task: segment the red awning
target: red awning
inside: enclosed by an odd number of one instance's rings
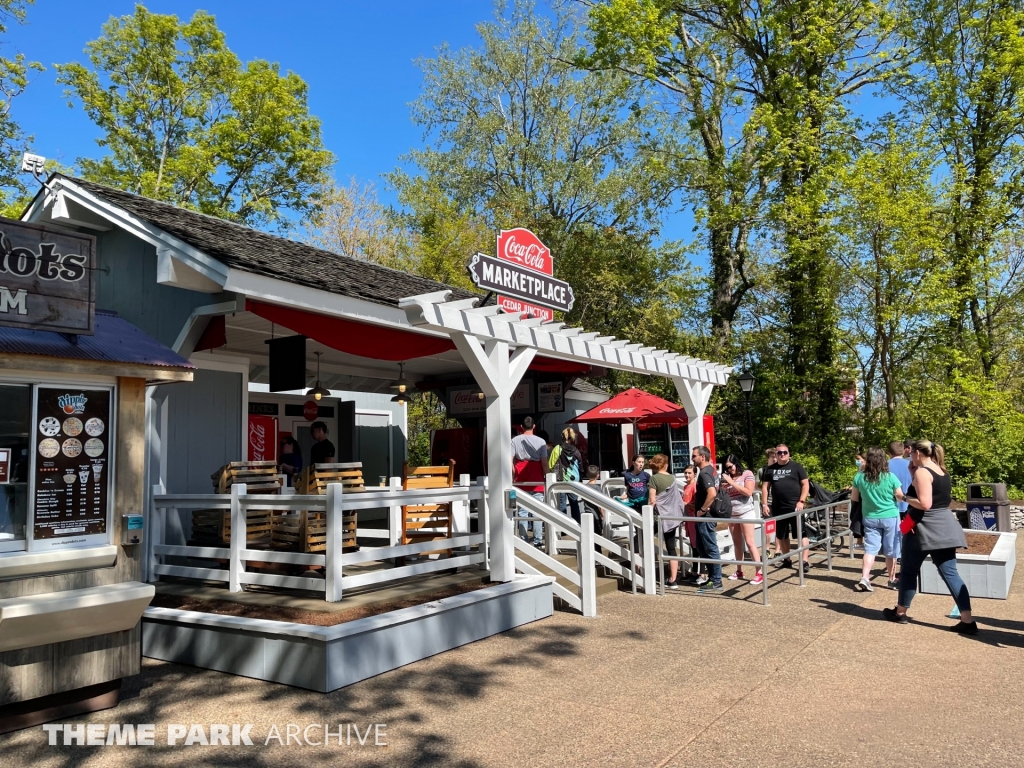
[[[341,352],[372,359],[392,361],[401,361],[443,353],[456,348],[449,339],[429,336],[414,332],[391,328],[250,300],[245,301],[247,310],[265,319]]]
[[[615,424],[632,423],[641,425],[669,423],[682,426],[688,423],[688,417],[681,407],[655,395],[632,387],[575,418],[573,422]]]

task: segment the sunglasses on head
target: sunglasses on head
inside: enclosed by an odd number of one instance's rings
[[[784,450],[778,450],[777,452],[776,450],[776,455],[788,455],[790,451]]]

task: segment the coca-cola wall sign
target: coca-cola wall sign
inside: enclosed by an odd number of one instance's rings
[[[248,460],[253,461],[277,461],[278,441],[278,419],[272,416],[250,414],[248,422]]]
[[[94,331],[95,286],[95,237],[78,234],[8,219],[0,218],[0,325],[91,336]]]
[[[479,390],[474,387],[457,387],[448,389],[449,416],[463,416],[484,415],[486,407],[485,400],[479,397]],[[511,412],[530,412],[534,411],[533,380],[522,380],[511,396]]]

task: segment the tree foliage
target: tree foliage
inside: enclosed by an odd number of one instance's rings
[[[228,46],[212,15],[198,10],[187,23],[172,15],[153,14],[139,4],[132,15],[108,20],[101,36],[86,47],[89,64],[71,63],[56,66],[72,107],[78,101],[103,134],[97,143],[109,153],[98,159],[80,158],[78,163],[87,178],[220,217],[255,225],[284,224],[287,211],[300,214],[317,210],[333,157],[322,145],[319,119],[309,114],[306,83],[293,72],[282,74],[277,64],[258,59],[243,65]]]
[[[24,54],[17,52],[12,56],[0,55],[0,208],[3,215],[16,216],[19,212],[19,200],[25,196],[27,191],[24,183],[19,175],[22,155],[30,147],[31,137],[27,137],[12,113],[14,100],[24,92],[28,85],[31,73],[44,70],[40,63],[26,61]],[[26,23],[27,7],[33,0],[0,0],[0,35],[7,36],[9,22]],[[7,40],[2,40],[0,47],[8,45]]]

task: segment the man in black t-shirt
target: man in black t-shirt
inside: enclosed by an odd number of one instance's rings
[[[700,517],[707,517],[710,507],[719,492],[719,482],[711,462],[711,451],[706,446],[697,446],[692,451],[691,457],[698,471],[694,496],[695,514]],[[698,540],[698,550],[699,556],[718,560],[720,556],[716,535],[718,519],[709,517],[709,522],[700,522],[695,524]],[[708,564],[710,582],[698,589],[697,594],[720,592],[723,590],[721,563]]]
[[[326,423],[322,421],[316,421],[311,424],[311,434],[314,440],[316,441],[310,450],[310,466],[321,463],[331,463],[335,461],[336,449],[332,442],[327,438],[328,430]]]
[[[791,460],[788,447],[781,443],[776,449],[775,463],[765,468],[763,474],[762,488],[763,510],[766,516],[779,516],[802,510],[809,492],[809,483],[806,471],[799,463]],[[797,516],[778,521],[776,531],[776,541],[783,554],[790,552],[790,538],[797,538]],[[802,552],[803,568],[806,573],[810,569],[808,549]],[[800,546],[807,546],[810,542],[806,536],[800,540]],[[792,559],[786,558],[782,564],[787,567],[792,567]],[[771,506],[766,502],[771,492]]]

